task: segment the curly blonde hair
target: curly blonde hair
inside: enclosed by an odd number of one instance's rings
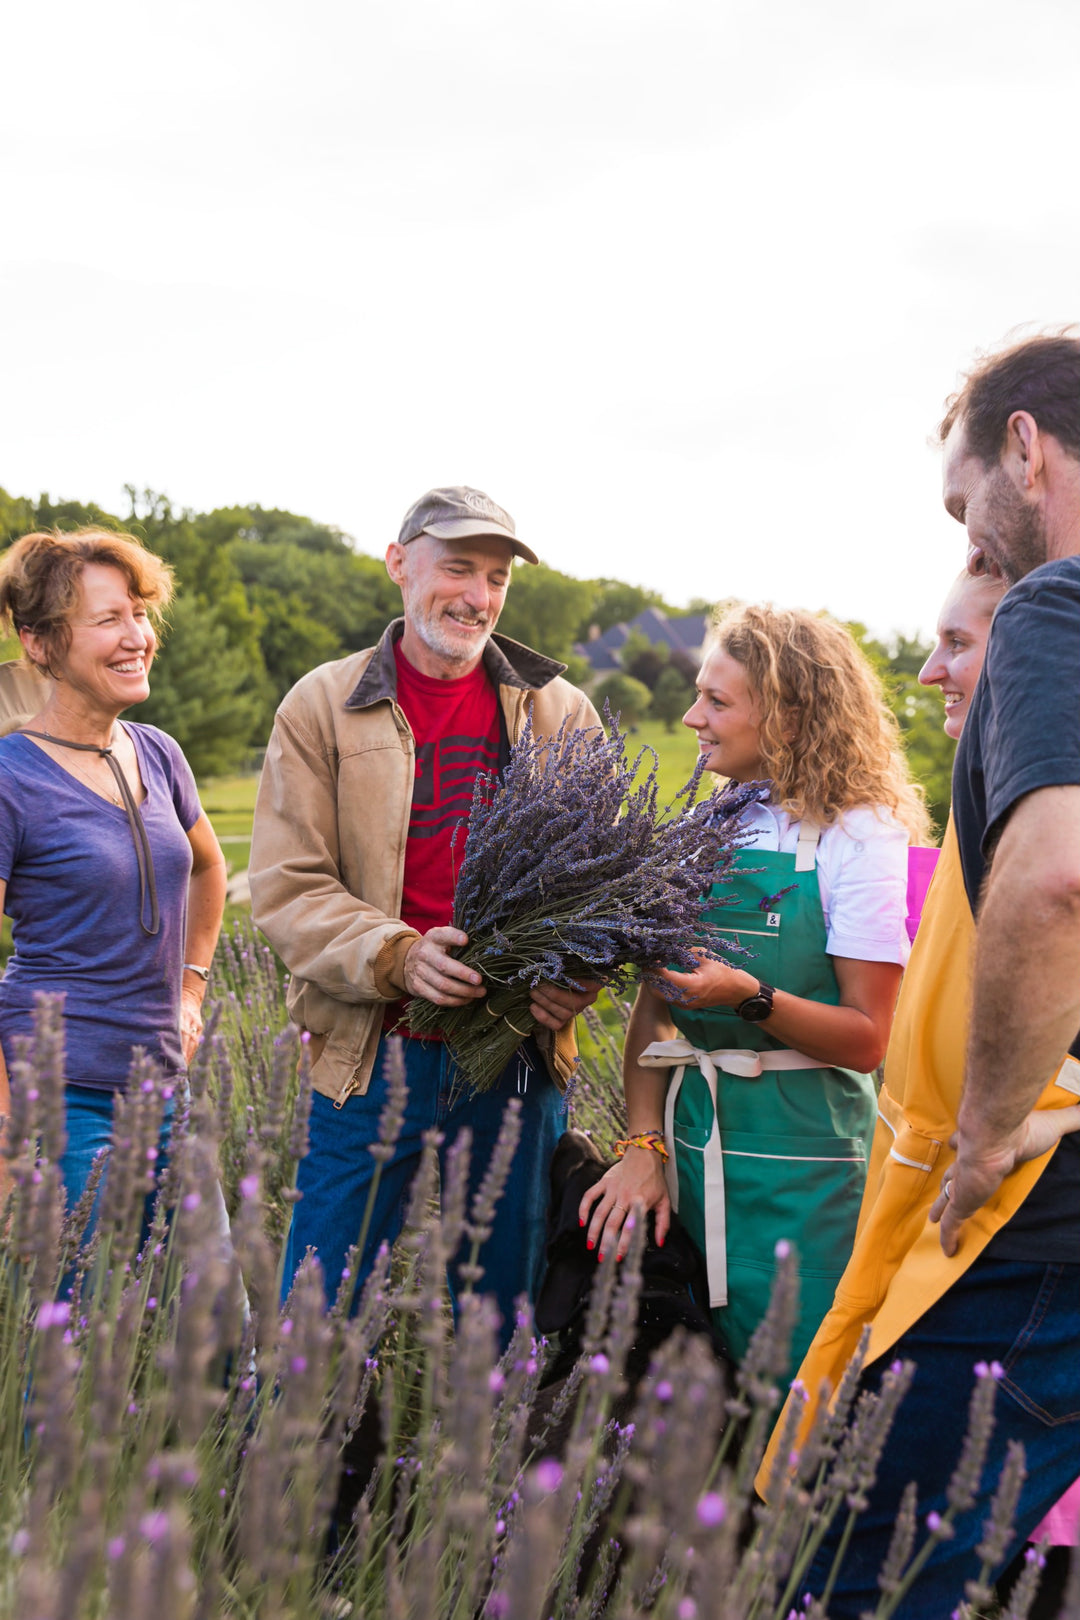
[[[911,843],[926,843],[932,828],[922,789],[912,781],[896,718],[887,707],[880,679],[848,630],[830,617],[765,605],[740,606],[719,614],[711,629],[705,653],[718,648],[745,667],[748,686],[760,705],[760,753],[774,786],[776,802],[795,819],[808,818],[824,826],[836,823],[844,811],[862,806],[886,807],[906,829]]]

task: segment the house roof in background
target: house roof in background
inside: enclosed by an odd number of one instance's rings
[[[599,636],[586,642],[575,644],[574,651],[587,660],[595,671],[605,673],[621,667],[621,652],[633,633],[643,637],[653,646],[666,645],[671,651],[687,653],[695,657],[699,656],[704,644],[708,622],[705,615],[698,614],[673,617],[656,608],[647,607],[631,620],[611,626]]]

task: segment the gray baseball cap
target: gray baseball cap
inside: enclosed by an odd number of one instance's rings
[[[533,564],[539,561],[535,553],[517,538],[513,518],[482,491],[464,485],[432,489],[414,503],[405,516],[398,538],[399,544],[406,544],[425,533],[440,539],[451,540],[490,535],[506,540],[514,554]]]

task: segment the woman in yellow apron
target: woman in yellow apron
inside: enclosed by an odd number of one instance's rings
[[[660,1242],[674,1210],[704,1253],[716,1325],[730,1354],[741,1357],[768,1301],[778,1240],[789,1240],[799,1253],[803,1298],[793,1354],[800,1358],[828,1306],[853,1244],[876,1113],[872,1072],[883,1057],[908,944],[906,930],[907,843],[922,839],[928,825],[876,677],[847,630],[823,617],[752,606],[729,613],[715,628],[685,723],[697,732],[706,767],[734,784],[768,783],[741,816],[747,840],[731,875],[715,888],[708,921],[747,952],[733,968],[704,957],[693,975],[665,972],[638,993],[623,1059],[630,1141],[623,1158],[583,1200],[580,1215],[598,1255],[626,1242],[624,1218],[636,1198],[654,1212]]]

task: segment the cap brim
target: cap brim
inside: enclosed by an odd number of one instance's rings
[[[422,532],[444,540],[464,539],[485,536],[492,536],[504,540],[515,554],[531,564],[539,564],[538,556],[511,532],[491,520],[477,519],[455,519],[426,524]]]

